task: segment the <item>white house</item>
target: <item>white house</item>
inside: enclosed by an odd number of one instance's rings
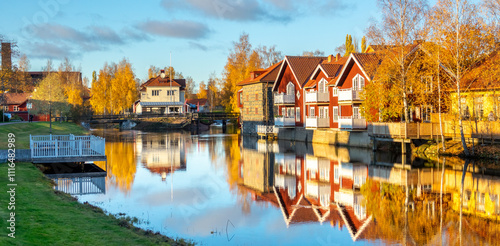
[[[170,79],[169,77],[165,77],[165,73],[163,69],[161,75],[150,79],[140,86],[140,100],[135,103],[135,112],[138,114],[145,114],[150,113],[163,114],[184,113],[184,109],[183,107],[185,99],[185,79]]]

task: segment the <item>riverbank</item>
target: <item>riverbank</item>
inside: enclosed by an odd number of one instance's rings
[[[79,203],[76,199],[65,193],[55,192],[52,181],[48,179],[31,163],[16,163],[15,175],[15,210],[8,210],[8,204],[10,196],[6,191],[11,188],[7,184],[7,178],[0,178],[0,187],[4,187],[0,200],[0,217],[2,218],[1,227],[0,245],[72,245],[76,244],[89,245],[190,245],[182,239],[174,240],[160,234],[140,229],[132,226],[129,220],[116,218],[105,214],[102,209],[86,204]],[[10,218],[10,212],[15,212],[15,238],[7,237],[9,225],[6,218]],[[0,173],[6,177],[8,172],[8,164],[0,164]]]
[[[151,132],[157,132],[175,130],[183,129],[186,130],[190,130],[192,126],[190,118],[182,117],[176,118],[167,117],[163,118],[159,118],[143,119],[136,121],[137,125],[131,129],[136,130]],[[199,130],[204,131],[209,129],[209,125],[203,124],[203,122],[200,122]]]
[[[446,151],[443,151],[441,143],[437,144],[437,143],[433,141],[429,141],[419,146],[412,147],[413,154],[421,158],[433,160],[437,160],[440,156],[460,158],[463,162],[462,158],[477,159],[486,160],[490,162],[500,162],[500,145],[496,144],[477,144],[468,143],[467,145],[470,152],[471,156],[466,157],[464,154],[463,149],[461,142],[457,141],[450,141],[445,142]]]
[[[8,149],[8,144],[7,137],[9,133],[13,133],[15,136],[15,149],[29,149],[29,135],[46,135],[50,134],[57,135],[64,135],[68,134],[81,135],[86,135],[89,131],[81,126],[74,123],[66,122],[52,122],[52,133],[49,133],[50,127],[48,122],[33,122],[29,123],[0,125],[0,136],[2,136],[2,141],[0,141],[0,149]]]

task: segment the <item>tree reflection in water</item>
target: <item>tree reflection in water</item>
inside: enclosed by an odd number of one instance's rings
[[[404,159],[389,153],[377,153],[373,155],[371,151],[322,145],[303,145],[287,142],[273,142],[243,138],[240,162],[228,162],[230,173],[229,183],[238,182],[238,194],[246,198],[251,197],[255,202],[271,204],[281,209],[287,227],[302,223],[325,223],[347,229],[353,240],[367,240],[373,242],[380,240],[388,244],[421,245],[468,245],[485,243],[498,245],[500,228],[498,221],[499,213],[500,178],[475,165],[456,165],[457,160],[450,161],[451,166],[446,166],[446,160],[436,163],[416,159],[411,165],[390,162]],[[464,197],[461,211],[460,198],[462,193]],[[228,153],[237,153],[228,149]],[[460,210],[464,218],[460,219]]]

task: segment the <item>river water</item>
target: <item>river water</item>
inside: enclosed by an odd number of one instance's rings
[[[463,173],[464,161],[449,159],[436,163],[390,153],[375,153],[370,150],[311,144],[276,141],[272,142],[223,133],[215,128],[205,134],[193,135],[187,132],[151,133],[136,131],[97,130],[93,134],[106,137],[107,177],[100,179],[94,178],[90,185],[94,187],[74,193],[80,202],[88,202],[112,214],[138,218],[135,226],[156,231],[173,238],[185,238],[202,245],[449,245],[500,245],[499,207],[500,179],[496,171],[476,162],[469,163]],[[96,164],[105,167],[105,162]]]

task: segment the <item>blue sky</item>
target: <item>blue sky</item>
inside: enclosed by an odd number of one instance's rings
[[[19,53],[27,55],[31,63],[31,70],[40,70],[50,57],[57,66],[64,57],[68,57],[76,67],[80,67],[84,77],[90,78],[93,70],[98,71],[107,62],[118,62],[125,57],[132,63],[136,76],[141,79],[146,79],[148,66],[153,65],[159,67],[168,66],[170,51],[172,55],[172,66],[185,76],[191,76],[196,82],[205,81],[213,71],[220,77],[234,41],[237,41],[242,33],[248,33],[251,44],[255,47],[261,45],[274,46],[285,55],[299,55],[304,51],[322,50],[327,54],[333,54],[336,47],[344,43],[346,34],[350,34],[359,39],[363,36],[371,18],[378,18],[379,12],[375,0],[333,0],[329,1],[315,0],[148,0],[142,1],[123,0],[119,1],[88,0],[84,1],[72,0],[21,0],[19,1],[1,1],[0,33],[4,38],[17,42]]]

